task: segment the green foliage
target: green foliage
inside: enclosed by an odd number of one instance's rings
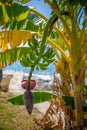
[[[79,0],[72,0],[74,1],[70,0],[66,0],[70,3],[69,4],[73,6],[79,3]]]
[[[50,101],[52,98],[52,94],[47,92],[40,92],[36,91],[38,92],[33,92],[34,98],[34,104],[40,103],[46,101]],[[16,96],[8,99],[7,101],[8,101],[15,105],[24,105],[23,94]],[[67,106],[71,106],[73,110],[74,108],[74,98],[71,96],[63,96],[62,98],[64,99],[66,107]],[[87,112],[87,103],[83,103],[83,111],[86,112]]]
[[[32,31],[38,31],[38,25],[35,25],[35,19],[37,22],[38,17],[38,15],[37,17],[34,13],[32,18],[32,14],[29,14],[29,10],[28,6],[23,5],[18,3],[15,3],[11,1],[10,3],[5,3],[7,2],[2,3],[1,1],[0,8],[0,25],[5,28],[14,29],[24,29]],[[30,1],[28,0],[23,0],[23,2]],[[17,0],[16,2],[18,2]]]
[[[79,0],[81,5],[83,6],[87,6],[87,0]]]
[[[68,1],[70,5],[74,6],[80,4],[82,5],[80,6],[86,6],[87,4],[87,0],[72,0],[74,1],[70,0],[65,0]]]
[[[9,22],[11,22],[15,20],[19,21],[25,19],[26,18],[28,14],[28,10],[29,10],[27,6],[23,6],[17,3],[13,3],[12,5],[6,4],[2,4],[0,7],[0,11],[1,11],[0,15],[1,21],[0,20],[1,24],[5,25],[4,24],[5,24]],[[2,22],[3,20],[3,23]]]

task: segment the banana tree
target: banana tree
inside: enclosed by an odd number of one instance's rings
[[[28,85],[27,90],[24,95],[24,99],[26,107],[29,113],[30,114],[31,114],[33,106],[33,96],[30,90],[30,81],[32,76],[32,72],[33,73],[35,66],[38,70],[39,68],[43,70],[47,69],[47,66],[53,61],[54,55],[53,50],[50,48],[46,48],[47,44],[45,44],[46,38],[48,35],[47,33],[51,34],[50,33],[50,29],[49,32],[44,31],[44,35],[42,39],[43,40],[39,42],[40,38],[37,43],[37,41],[33,36],[37,34],[29,32],[32,31],[38,31],[38,26],[36,25],[35,24],[36,21],[31,22],[31,16],[30,14],[28,19],[26,16],[26,13],[27,11],[29,15],[30,10],[27,10],[25,13],[24,18],[22,21],[21,18],[23,15],[23,14],[18,17],[19,18],[10,22],[8,20],[6,24],[5,22],[4,28],[8,28],[11,29],[6,31],[1,32],[1,50],[2,52],[0,56],[1,56],[1,62],[0,64],[1,68],[2,68],[8,65],[13,63],[14,62],[19,59],[21,59],[21,64],[26,67],[31,67],[31,68],[28,79]],[[28,43],[28,47],[18,47],[22,42],[22,45],[26,44],[27,41]],[[13,10],[9,8],[13,14]],[[8,44],[10,47],[10,49],[8,49]],[[50,24],[47,24],[47,29],[49,25]],[[16,30],[18,29],[23,29],[21,30]],[[39,28],[43,30],[41,27]],[[6,8],[8,6],[7,4]],[[29,31],[27,31],[27,30],[31,30]],[[53,19],[52,17],[51,19]],[[30,43],[29,41],[30,39]],[[35,18],[35,15],[34,16]],[[38,20],[38,17],[37,18]],[[40,20],[39,21],[40,23]],[[26,31],[25,30],[26,28]],[[24,53],[21,53],[22,52]]]
[[[86,17],[86,10],[83,9],[87,9],[86,8],[85,4],[83,7],[79,1],[76,3],[71,4],[70,1],[63,2],[54,0],[53,1],[47,0],[45,1],[47,2],[58,17],[58,22],[57,27],[58,31],[57,32],[59,35],[63,40],[67,47],[68,53],[69,53],[68,57],[69,59],[67,60],[64,55],[65,53],[64,54],[61,52],[65,59],[68,64],[72,78],[72,82],[74,90],[74,94],[75,108],[76,121],[78,128],[79,129],[82,124],[83,126],[83,116],[82,99],[82,89],[84,77],[85,69],[87,68],[86,57],[86,50],[87,52],[86,45],[86,36],[87,38],[86,29],[86,24],[87,26]],[[84,14],[84,19],[82,23],[81,19]],[[57,48],[56,45],[55,47]]]
[[[79,129],[83,124],[83,120],[82,95],[82,89],[84,77],[84,74],[85,70],[87,67],[86,59],[87,59],[86,53],[87,51],[86,46],[87,38],[86,40],[87,35],[87,31],[86,24],[87,26],[86,13],[86,1],[84,5],[81,1],[82,0],[74,1],[71,5],[71,1],[69,0],[62,1],[58,0],[54,0],[50,1],[51,0],[45,0],[45,1],[52,9],[54,13],[54,16],[48,20],[45,16],[41,15],[40,13],[33,9],[29,9],[29,11],[28,16],[30,12],[32,12],[38,16],[42,18],[48,23],[46,27],[45,26],[44,34],[40,29],[33,33],[32,34],[32,35],[40,37],[42,37],[43,45],[46,41],[50,43],[54,50],[56,49],[57,50],[61,53],[67,63],[70,70],[71,77],[74,90],[75,111],[76,119],[76,123]],[[61,38],[66,46],[68,51],[68,54],[66,54],[64,50],[59,46],[57,40],[55,43],[55,40],[50,38],[49,32],[53,29],[58,34],[58,38],[62,37]],[[54,25],[55,21],[57,21],[57,24]],[[82,18],[82,17],[84,17],[83,21]],[[42,35],[45,34],[46,32],[46,35]],[[7,21],[9,20],[7,19],[6,19]],[[15,27],[17,27],[16,25]],[[15,22],[14,23],[15,25]]]
[[[30,14],[30,9],[26,6],[23,5],[23,7],[20,3],[16,3],[12,1],[4,2],[1,1],[0,4],[1,4],[0,8],[2,13],[1,12],[1,25],[5,31],[0,32],[0,41],[1,53],[0,55],[1,59],[0,64],[0,68],[2,68],[10,64],[11,64],[17,60],[23,57],[23,55],[26,56],[30,55],[29,49],[28,52],[26,47],[18,47],[22,42],[22,45],[26,44],[27,41],[34,39],[33,36],[29,31],[34,31],[34,32],[38,31],[39,27],[37,21],[39,21],[41,23],[42,20],[37,16],[33,14]],[[43,54],[45,47],[44,45],[46,37],[45,34],[42,41],[42,47],[40,51],[39,49],[39,53],[41,53],[38,59],[36,60],[34,64],[32,63],[31,63],[33,67],[31,67],[33,72],[36,62],[38,65],[38,61],[40,61],[41,57],[42,53]],[[50,55],[52,56],[52,53],[51,55],[52,50],[50,49],[49,48],[47,55],[51,54]],[[40,64],[40,68],[44,69],[44,66]],[[48,67],[48,63],[45,63],[45,70],[47,65]],[[26,1],[26,0],[25,1],[21,1],[22,3],[27,2],[30,0]],[[49,63],[52,62],[50,58],[49,60]],[[30,46],[30,50],[32,50],[32,46]],[[28,84],[30,82],[30,75],[29,80]],[[23,52],[22,54],[21,56],[21,52]],[[2,21],[3,21],[5,22],[2,23]],[[24,66],[23,62],[22,63]],[[44,38],[45,36],[45,40]],[[26,53],[25,51],[26,49]],[[45,62],[44,60],[43,62]],[[29,74],[31,75],[33,74]],[[41,30],[41,27],[40,28]],[[34,48],[33,49],[34,51]],[[34,58],[33,59],[34,61]]]
[[[68,52],[68,54],[65,53],[63,49],[58,46],[58,43],[57,43],[51,39],[47,38],[46,40],[53,46],[51,47],[58,49],[64,58],[67,63],[68,63],[68,67],[69,67],[72,80],[73,87],[74,89],[74,93],[75,109],[76,123],[79,130],[81,125],[82,127],[83,123],[83,116],[82,99],[82,89],[84,77],[85,70],[87,67],[86,59],[87,59],[86,53],[87,49],[86,50],[87,35],[87,31],[86,25],[87,27],[86,12],[86,7],[87,3],[85,0],[85,4],[80,1],[82,0],[76,1],[75,0],[72,4],[70,0],[63,1],[51,0],[53,1],[47,0],[44,1],[51,7],[53,11],[56,15],[58,17],[57,26],[55,24],[54,29],[55,30],[59,37],[61,37],[63,41],[67,48]],[[42,16],[41,14],[36,11],[31,9],[31,11],[35,13],[41,17],[45,20],[47,21],[46,17]],[[43,35],[39,34],[35,34],[41,37]],[[83,20],[82,18],[83,16]],[[53,23],[54,25],[54,22]]]

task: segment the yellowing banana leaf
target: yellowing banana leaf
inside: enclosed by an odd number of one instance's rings
[[[0,32],[0,46],[2,50],[2,52],[4,52],[10,48],[11,49],[12,49],[18,46],[22,43],[26,44],[25,43],[29,40],[32,39],[32,35],[29,31],[19,30],[7,30],[9,31]]]

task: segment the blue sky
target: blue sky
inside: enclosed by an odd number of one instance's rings
[[[51,8],[45,3],[44,4],[44,0],[30,0],[32,1],[27,4],[29,6],[35,7],[37,11],[39,11],[40,12],[48,18],[49,18],[51,12]]]

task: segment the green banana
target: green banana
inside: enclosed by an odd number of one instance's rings
[[[33,62],[36,60],[35,54],[32,54],[30,57]]]
[[[48,65],[50,64],[48,63],[43,64],[45,63],[39,63],[39,65],[40,69],[45,70],[46,70]]]
[[[25,58],[21,60],[20,61],[21,65],[23,65],[25,67],[29,67],[29,64],[27,63]]]
[[[25,57],[26,63],[28,66],[32,66],[33,64],[33,63],[29,57]]]

